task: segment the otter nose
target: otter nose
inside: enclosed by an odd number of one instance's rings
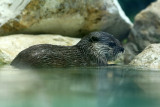
[[[120,49],[121,52],[124,52],[124,48],[122,46]]]

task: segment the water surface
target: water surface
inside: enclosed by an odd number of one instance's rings
[[[69,68],[40,69],[33,70],[29,69],[17,69],[10,66],[0,66],[0,107],[160,107],[160,72],[151,70],[148,70],[126,66],[117,66],[101,67]]]

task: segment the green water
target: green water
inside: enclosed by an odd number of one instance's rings
[[[78,68],[61,68],[34,70],[23,70],[14,68],[10,66],[0,66],[0,107],[160,107],[160,72],[147,70],[125,66],[96,67]]]

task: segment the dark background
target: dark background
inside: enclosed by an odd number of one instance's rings
[[[134,18],[136,14],[140,12],[140,11],[144,9],[153,2],[157,0],[118,0],[122,8],[126,14],[131,20],[132,21],[134,21]]]

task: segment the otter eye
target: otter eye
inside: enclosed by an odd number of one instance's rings
[[[108,45],[111,47],[117,46],[116,45],[116,43],[112,42],[111,41]]]
[[[92,36],[90,40],[91,42],[95,41],[93,42],[99,41],[99,38],[95,36]]]

